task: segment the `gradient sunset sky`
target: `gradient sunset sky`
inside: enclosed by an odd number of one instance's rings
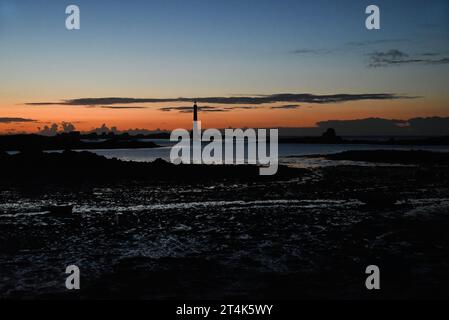
[[[130,128],[169,129],[191,126],[190,101],[200,97],[202,127],[309,127],[322,120],[367,118],[408,119],[414,117],[449,116],[449,2],[445,0],[418,1],[302,0],[133,0],[129,1],[83,0],[0,0],[0,132],[36,132],[38,127],[64,121],[73,123],[78,130],[89,130],[105,123],[123,130]],[[365,8],[371,4],[379,5],[381,12],[381,30],[371,32],[365,28]],[[65,28],[65,7],[71,4],[79,5],[81,12],[81,30],[69,31]],[[127,98],[122,100],[104,99],[110,97]]]

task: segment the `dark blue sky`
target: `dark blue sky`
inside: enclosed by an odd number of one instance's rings
[[[449,38],[449,1],[432,1],[375,1],[381,9],[381,31],[369,31],[364,28],[365,7],[373,1],[348,0],[344,1],[243,0],[184,0],[180,1],[154,0],[113,1],[99,0],[94,1],[28,0],[17,1],[1,0],[1,53],[3,62],[9,60],[5,67],[27,65],[26,71],[33,70],[30,60],[38,60],[34,74],[47,77],[45,70],[59,65],[62,72],[70,72],[78,81],[80,65],[97,69],[97,76],[122,77],[129,80],[128,74],[132,74],[141,79],[150,74],[162,81],[174,77],[189,77],[193,82],[207,76],[214,86],[214,90],[235,91],[234,83],[254,92],[289,87],[294,77],[291,70],[302,71],[310,77],[315,70],[324,84],[325,69],[333,69],[339,66],[359,70],[365,67],[364,55],[372,50],[381,51],[399,49],[411,55],[430,52],[447,53]],[[70,32],[64,29],[65,7],[69,4],[78,4],[81,10],[81,30]],[[235,76],[245,72],[249,77],[246,82],[255,81],[254,87],[239,82]],[[379,41],[376,45],[360,47],[348,46],[348,42],[374,42]],[[332,89],[333,74],[328,74],[331,82],[318,90]],[[262,76],[269,76],[263,86],[258,79]],[[178,89],[167,88],[167,94]],[[112,64],[117,72],[110,71]]]

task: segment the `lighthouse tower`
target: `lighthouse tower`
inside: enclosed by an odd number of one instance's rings
[[[201,143],[201,123],[198,119],[198,107],[196,102],[194,102],[193,111],[194,115],[193,116],[193,133],[192,131],[193,139],[193,163],[196,164],[201,164],[201,150],[202,152]]]
[[[198,113],[197,115],[198,109],[197,104],[195,100],[193,108],[193,120],[194,122],[198,121]]]

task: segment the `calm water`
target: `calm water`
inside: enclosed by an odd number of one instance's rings
[[[449,152],[449,146],[399,146],[385,145],[337,144],[288,144],[280,143],[278,150],[280,163],[288,164],[293,166],[306,167],[351,163],[347,161],[330,161],[317,158],[312,159],[306,158],[301,158],[301,156],[310,155],[321,155],[337,153],[352,150],[422,150],[444,152]],[[170,155],[171,147],[176,143],[166,140],[151,140],[161,146],[161,148],[135,149],[117,149],[87,150],[109,158],[115,158],[127,161],[137,161],[142,162],[149,161],[153,161],[160,158],[170,162]]]

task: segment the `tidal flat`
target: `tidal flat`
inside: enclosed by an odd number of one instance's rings
[[[284,299],[389,299],[448,298],[449,272],[449,171],[446,166],[335,166],[291,171],[292,175],[278,179],[246,181],[217,178],[200,182],[97,181],[72,185],[46,184],[39,188],[31,188],[26,185],[3,185],[0,190],[0,297],[10,299]],[[65,287],[65,268],[73,263],[81,269],[81,290],[68,291]],[[381,290],[368,291],[365,286],[365,267],[378,264],[381,272]],[[44,208],[61,205],[73,205],[73,213],[63,216],[53,215]]]

